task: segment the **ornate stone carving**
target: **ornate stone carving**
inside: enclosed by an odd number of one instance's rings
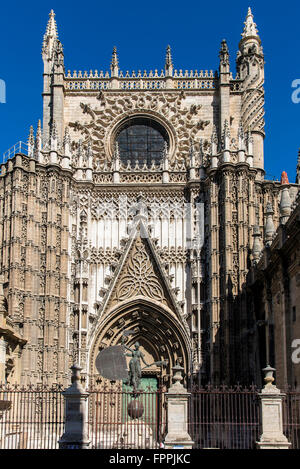
[[[150,253],[148,251],[145,244],[139,236],[133,246],[131,252],[120,278],[114,295],[111,301],[122,301],[140,295],[152,299],[166,303],[165,295],[157,274],[151,261]]]
[[[98,165],[103,163],[106,159],[110,164],[113,155],[114,133],[120,122],[133,115],[146,115],[160,121],[166,128],[170,137],[170,161],[171,165],[177,160],[187,159],[188,155],[190,139],[194,141],[199,145],[201,133],[210,122],[210,121],[199,118],[199,114],[201,111],[201,106],[186,106],[184,102],[185,98],[185,93],[167,93],[143,92],[139,91],[138,93],[122,93],[122,96],[117,96],[109,92],[101,95],[100,106],[98,109],[92,109],[89,105],[81,103],[81,109],[90,116],[90,122],[82,124],[77,121],[69,124],[75,133],[80,132],[83,140],[81,144],[86,145],[90,140],[94,156],[94,170],[97,171]],[[78,142],[73,141],[72,147],[74,151],[78,146]],[[181,126],[184,118],[185,126]]]

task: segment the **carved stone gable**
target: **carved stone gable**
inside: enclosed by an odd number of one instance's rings
[[[110,302],[110,306],[114,306],[117,303],[138,296],[140,296],[157,301],[172,308],[169,300],[169,296],[163,286],[162,279],[160,279],[160,274],[156,266],[147,242],[138,235],[132,245],[113,292]]]

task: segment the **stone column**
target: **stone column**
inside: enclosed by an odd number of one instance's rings
[[[263,371],[265,372],[265,376],[264,380],[266,384],[259,395],[261,400],[262,424],[262,434],[259,442],[257,442],[257,447],[260,449],[288,449],[291,445],[283,433],[283,426],[282,403],[285,396],[276,386],[272,384],[274,380],[273,373],[276,370],[268,365]]]
[[[188,400],[190,395],[184,387],[181,382],[183,379],[182,374],[183,368],[177,364],[173,368],[173,383],[169,390],[166,394],[168,410],[168,432],[164,444],[166,449],[174,449],[178,448],[191,449],[194,443],[188,433]]]
[[[72,385],[65,391],[63,393],[65,400],[65,431],[60,440],[59,441],[59,449],[88,449],[90,442],[87,436],[87,400],[89,393],[84,390],[80,382],[80,372],[82,368],[76,364],[71,367],[72,373]]]

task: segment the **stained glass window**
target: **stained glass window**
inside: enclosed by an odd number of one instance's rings
[[[154,160],[155,165],[159,165],[163,157],[164,148],[166,143],[168,146],[168,135],[165,129],[159,124],[153,120],[145,118],[132,118],[124,124],[118,134],[117,139],[119,150],[120,158],[123,164],[127,164],[128,159],[133,167],[138,160],[139,166],[143,166],[145,162],[149,168]]]

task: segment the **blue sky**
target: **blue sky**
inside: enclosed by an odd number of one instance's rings
[[[265,67],[266,115],[265,167],[268,178],[279,179],[283,169],[288,172],[290,182],[295,182],[298,149],[300,145],[300,104],[292,103],[292,82],[300,77],[300,38],[299,29],[300,1],[286,1],[280,6],[274,2],[258,1],[225,1],[203,2],[191,0],[187,2],[173,0],[160,1],[156,0],[123,2],[116,0],[110,2],[88,1],[51,1],[35,2],[28,0],[24,2],[6,2],[1,4],[0,34],[1,44],[0,79],[6,82],[6,104],[0,104],[0,154],[19,140],[27,141],[30,125],[36,126],[38,119],[42,117],[42,71],[41,46],[49,12],[53,8],[56,14],[59,37],[64,47],[66,70],[109,70],[113,46],[117,46],[120,67],[123,71],[130,70],[163,68],[166,45],[171,44],[174,66],[178,69],[217,69],[220,43],[223,38],[227,40],[231,56],[231,68],[235,75],[235,58],[248,7],[251,6],[263,44],[266,63]]]

